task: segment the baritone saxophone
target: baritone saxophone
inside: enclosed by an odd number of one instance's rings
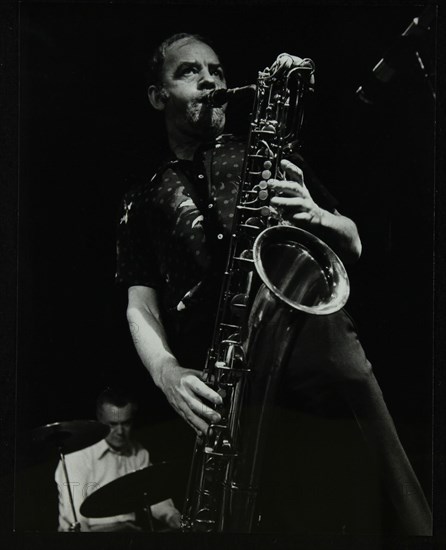
[[[255,90],[255,96],[229,252],[212,342],[208,351],[204,381],[223,397],[223,405],[217,409],[221,416],[221,422],[211,424],[206,434],[196,439],[182,521],[183,531],[214,532],[251,532],[256,528],[259,514],[256,503],[264,448],[267,442],[278,384],[292,346],[307,315],[326,315],[341,309],[347,301],[349,293],[349,280],[341,260],[325,243],[307,231],[295,227],[282,219],[281,213],[271,207],[267,179],[283,179],[279,162],[298,146],[303,117],[303,97],[312,89],[314,82],[314,63],[309,59],[302,59],[281,53],[271,67],[259,72]],[[243,88],[210,91],[206,100],[214,105],[221,105]]]

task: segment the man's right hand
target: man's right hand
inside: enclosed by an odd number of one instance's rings
[[[204,435],[207,431],[210,422],[220,422],[220,415],[208,405],[216,406],[222,404],[222,400],[220,396],[203,382],[203,373],[197,370],[187,369],[180,366],[168,346],[167,339],[161,319],[156,289],[143,286],[131,286],[129,290],[129,301],[127,309],[127,316],[133,340],[137,351],[143,363],[150,373],[156,385],[162,390],[173,407],[199,435]]]
[[[222,398],[213,390],[203,382],[203,372],[196,370],[184,368],[177,364],[169,364],[162,367],[159,378],[158,385],[165,394],[169,402],[179,415],[196,431],[198,435],[203,435],[206,433],[210,422],[215,423],[221,420],[220,416],[209,404],[217,406],[222,404]]]

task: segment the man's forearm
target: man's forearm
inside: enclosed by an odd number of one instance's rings
[[[177,361],[170,349],[167,343],[167,338],[164,329],[157,313],[147,306],[143,304],[133,296],[131,292],[129,294],[129,304],[127,310],[127,319],[134,344],[137,352],[142,362],[152,377],[156,385],[159,386],[161,373],[164,366],[169,364],[174,365],[178,365]]]
[[[356,225],[352,220],[338,213],[332,213],[325,210],[321,209],[321,213],[320,222],[315,233],[339,254],[342,260],[347,263],[352,263],[359,259],[362,251],[362,246]]]

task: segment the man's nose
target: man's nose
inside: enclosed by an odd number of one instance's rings
[[[199,87],[202,89],[212,89],[216,88],[215,76],[209,72],[210,71],[206,68],[205,67],[202,71],[201,76],[199,83]]]

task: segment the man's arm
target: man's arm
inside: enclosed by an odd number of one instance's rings
[[[295,225],[307,229],[326,242],[340,257],[346,263],[352,263],[361,257],[362,245],[356,225],[352,220],[336,211],[330,212],[317,205],[312,198],[304,182],[304,175],[301,169],[289,161],[283,159],[281,166],[290,180],[271,180],[267,183],[279,196],[274,196],[271,200],[271,205],[282,208]]]
[[[152,377],[155,383],[165,394],[169,402],[177,412],[199,433],[204,434],[207,430],[209,421],[217,422],[221,419],[217,412],[209,407],[206,402],[216,405],[221,404],[222,398],[202,381],[202,375],[200,371],[181,367],[168,345],[165,331],[161,320],[157,297],[156,290],[143,286],[131,286],[128,292],[128,298],[127,317],[134,344],[140,358]]]

